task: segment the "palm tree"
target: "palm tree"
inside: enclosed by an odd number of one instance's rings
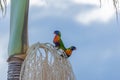
[[[9,40],[8,53],[9,57],[7,61],[8,61],[8,80],[19,80],[20,71],[22,63],[24,60],[26,56],[26,52],[28,48],[28,14],[29,4],[29,0],[11,0],[11,8],[10,23],[10,35]],[[0,0],[0,9],[2,12],[4,16],[6,12],[6,0]],[[113,0],[113,4],[116,10],[116,15],[117,13],[118,5],[119,1],[117,0]],[[102,0],[98,0],[100,1],[100,6],[102,2]]]
[[[29,4],[29,0],[11,0],[11,11],[10,15],[11,13],[10,18],[10,35],[9,40],[8,53],[9,57],[7,61],[8,63],[8,80],[19,80],[19,78],[22,62],[23,62],[26,55],[26,52],[28,48],[28,14]]]
[[[8,63],[8,80],[19,80],[20,71],[22,63],[26,55],[26,51],[28,48],[28,14],[29,4],[29,0],[11,0],[11,8],[10,23],[10,35],[9,40],[8,53],[9,57],[7,61]],[[0,10],[2,11],[2,15],[4,16],[6,12],[6,0],[0,0]]]

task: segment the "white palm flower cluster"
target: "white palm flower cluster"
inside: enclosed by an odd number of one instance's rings
[[[59,54],[63,53],[62,52],[58,50],[56,50],[56,48],[52,45],[48,43],[37,43],[33,45],[28,49],[27,54],[27,56],[24,62],[23,63],[21,70],[20,79],[21,80],[75,80],[75,77],[70,63],[67,59],[60,56]]]

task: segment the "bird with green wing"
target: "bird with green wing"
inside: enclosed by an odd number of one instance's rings
[[[61,38],[61,32],[57,30],[55,31],[54,32],[55,36],[53,40],[53,43],[55,44],[55,48],[56,47],[59,49],[65,50],[66,49],[63,42]]]
[[[76,48],[75,46],[72,46],[68,48],[65,47],[63,42],[61,38],[61,32],[57,30],[55,31],[54,32],[55,36],[53,40],[53,44],[54,43],[56,48],[58,49],[62,49],[64,51],[63,54],[59,55],[66,58],[70,57],[73,51],[77,49]]]

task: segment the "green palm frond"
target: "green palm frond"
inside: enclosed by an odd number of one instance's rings
[[[116,19],[118,23],[119,20],[119,16],[118,12],[119,8],[119,0],[111,0],[113,4],[114,8],[116,12]],[[100,9],[102,6],[102,0],[99,0],[100,5]]]
[[[118,22],[118,16],[119,18],[118,14],[119,16],[118,12],[119,4],[119,0],[113,0],[113,5],[116,11],[116,18]]]
[[[99,0],[100,4],[100,9],[101,7],[102,2],[103,1]]]
[[[0,12],[1,10],[3,17],[6,13],[6,8],[7,4],[6,0],[0,0]]]

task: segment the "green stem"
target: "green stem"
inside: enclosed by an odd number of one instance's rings
[[[10,35],[9,39],[8,54],[10,56],[16,55],[18,54],[25,53],[28,47],[28,14],[29,4],[29,0],[11,0],[11,8],[10,23]]]

